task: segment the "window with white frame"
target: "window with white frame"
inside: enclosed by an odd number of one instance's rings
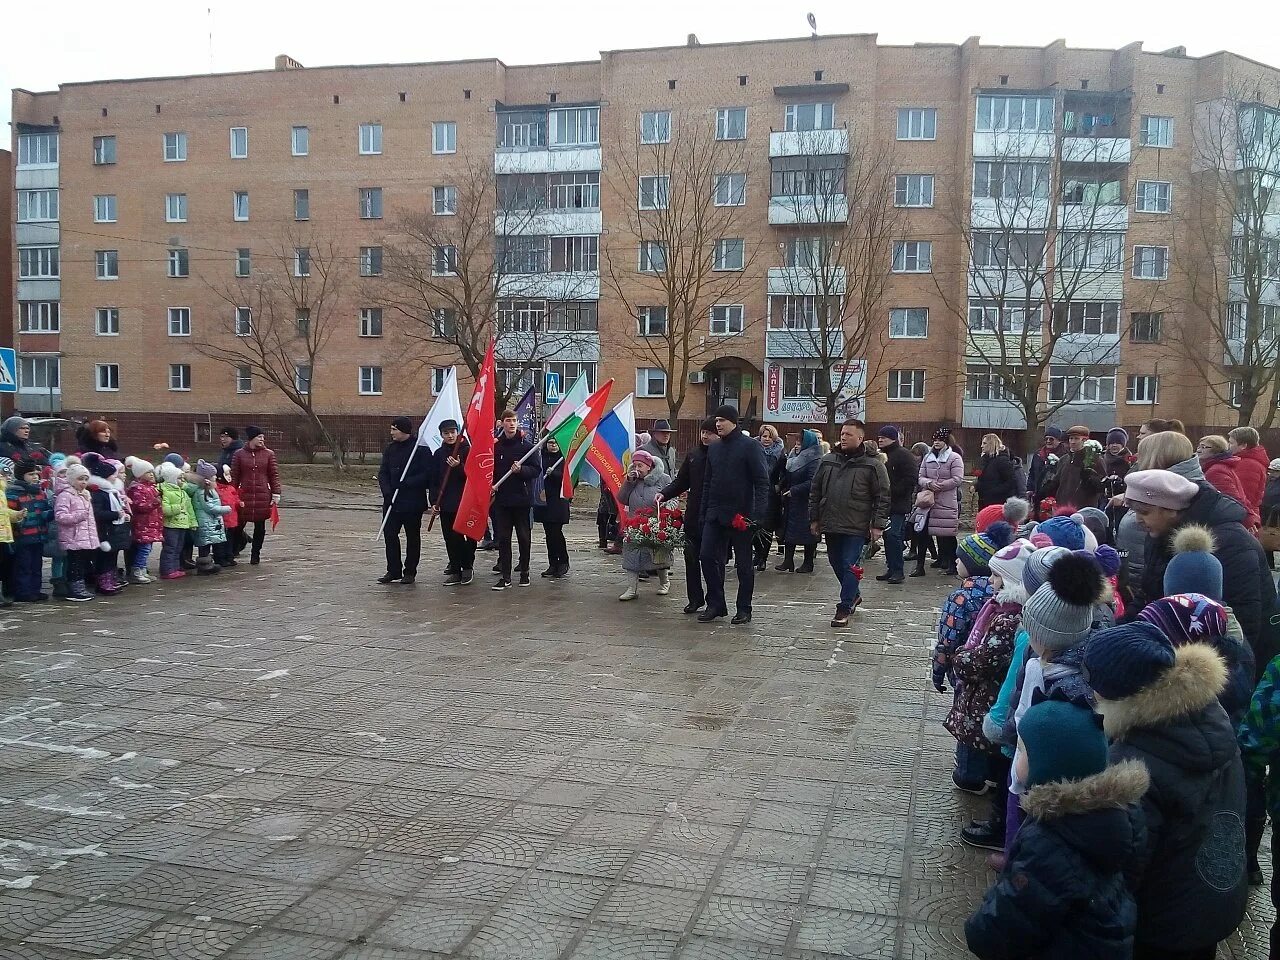
[[[741,238],[722,238],[717,240],[714,248],[713,269],[717,271],[738,271],[744,269],[745,251],[745,240]]]
[[[44,301],[19,301],[19,331],[25,333],[60,333],[60,302],[56,300]]]
[[[978,299],[969,299],[968,304],[968,328],[971,333],[990,333],[1021,334],[1028,331],[1033,332],[1039,331],[1043,317],[1043,304],[1014,303],[1002,305],[995,301]]]
[[[308,126],[293,126],[291,129],[291,155],[296,156],[307,156],[309,153],[309,147],[310,139]]]
[[[802,330],[814,330],[819,328],[819,297],[810,295],[778,295],[770,298],[770,326],[775,329]]]
[[[1135,246],[1134,250],[1133,273],[1134,278],[1163,280],[1167,278],[1168,272],[1168,248],[1164,246]]]
[[[588,390],[593,392],[596,388],[596,373],[597,363],[588,361],[547,361],[545,369],[546,373],[558,376],[563,391],[569,389],[580,377],[584,377]]]
[[[1013,395],[1007,387],[1003,376],[986,364],[969,364],[966,369],[966,386],[965,399],[973,401],[1008,401],[1014,399]]]
[[[435,215],[455,215],[457,211],[457,191],[455,186],[449,185],[433,186],[433,211]]]
[[[636,370],[636,396],[643,398],[658,398],[665,397],[667,393],[667,374],[662,368],[652,367],[643,367]]]
[[[549,244],[546,237],[513,235],[505,235],[497,238],[496,244],[498,268],[502,273],[521,275],[544,273],[549,269]]]
[[[711,307],[710,324],[710,332],[714,335],[725,336],[742,334],[744,326],[744,307],[740,305],[717,304]]]
[[[433,276],[448,276],[457,274],[457,246],[449,244],[433,246],[432,271]]]
[[[1171,196],[1172,186],[1171,182],[1139,180],[1137,184],[1137,195],[1136,208],[1138,212],[1163,214],[1171,212]]]
[[[249,277],[251,273],[252,256],[251,252],[251,248],[237,248],[235,267],[235,276],[239,278]]]
[[[587,235],[579,236],[554,237],[550,238],[550,268],[552,272],[583,273],[596,273],[599,268],[599,258],[598,253],[599,237]]]
[[[600,174],[596,172],[551,173],[547,179],[548,207],[553,210],[595,210],[600,208]],[[526,208],[516,207],[512,209],[536,209],[540,199]]]
[[[169,365],[169,391],[190,391],[192,387],[192,373],[190,364],[175,363]]]
[[[455,153],[457,148],[456,137],[456,122],[450,121],[434,121],[432,125],[433,142],[432,153],[437,154],[450,154]]]
[[[1079,301],[1068,303],[1059,303],[1054,306],[1055,328],[1058,333],[1118,336],[1119,331],[1120,301]]]
[[[359,215],[361,219],[381,219],[383,215],[383,192],[381,187],[364,187],[359,189]]]
[[[304,395],[309,395],[311,391],[312,377],[312,367],[308,364],[295,364],[295,388],[298,393]]]
[[[168,252],[168,275],[172,278],[184,278],[189,276],[189,251],[185,248],[170,248]]]
[[[936,108],[899,108],[897,114],[897,139],[901,141],[908,140],[936,140],[937,114]]]
[[[932,249],[932,241],[895,241],[893,249],[892,268],[894,272],[903,273],[931,273]]]
[[[382,276],[382,247],[378,246],[360,247],[360,275],[364,277]]]
[[[458,337],[457,312],[454,308],[441,307],[435,310],[432,319],[432,335],[437,338],[452,340]]]
[[[547,318],[547,330],[555,332],[598,332],[598,300],[568,300],[549,303]]]
[[[1161,116],[1142,116],[1140,123],[1140,145],[1145,146],[1168,148],[1173,146],[1173,118]]]
[[[1051,97],[984,95],[978,97],[975,125],[978,132],[1019,132],[1048,133],[1053,131],[1055,113],[1055,100]]]
[[[746,139],[747,126],[747,112],[745,107],[719,108],[716,114],[716,139],[721,141]]]
[[[237,337],[247,337],[252,335],[253,329],[252,308],[248,306],[237,306],[235,309],[235,321],[234,332]]]
[[[300,278],[310,276],[311,259],[309,247],[294,247],[294,276]]]
[[[359,395],[381,395],[383,391],[383,368],[379,366],[360,366],[359,371]]]
[[[59,214],[59,198],[57,189],[24,189],[17,191],[18,206],[17,215],[18,222],[34,222],[57,221]]]
[[[1124,253],[1124,235],[1120,233],[1064,233],[1061,237],[1060,256],[1062,265],[1071,270],[1116,271],[1121,269]]]
[[[640,273],[665,273],[667,268],[667,253],[664,243],[657,241],[642,241],[639,248],[639,263],[638,268]]]
[[[310,219],[309,214],[309,189],[293,189],[294,215],[294,221],[305,221]]]
[[[59,247],[55,246],[23,246],[18,249],[19,259],[19,279],[57,279],[60,275]]]
[[[777,158],[771,163],[770,186],[772,197],[796,197],[817,198],[813,201],[818,204],[826,204],[845,194],[848,160],[844,157],[813,157],[801,156]]]
[[[437,396],[443,391],[450,367],[433,367],[431,375],[432,391],[432,396]]]
[[[1112,366],[1050,365],[1049,372],[1048,399],[1054,403],[1105,404],[1114,404],[1116,399],[1116,369]]]
[[[822,368],[802,366],[783,366],[782,371],[782,397],[786,400],[804,400],[815,399],[826,394],[827,379]]]
[[[381,337],[383,333],[383,309],[376,307],[366,307],[359,310],[359,336],[364,337]]]
[[[236,394],[251,394],[253,391],[253,371],[251,366],[247,365],[236,365]]]
[[[248,131],[246,127],[232,127],[230,130],[230,155],[232,159],[244,159],[248,157]]]
[[[737,206],[746,204],[746,175],[742,173],[730,173],[728,174],[717,174],[714,179],[714,202],[716,206]]]
[[[309,338],[311,331],[311,311],[309,307],[298,307],[295,311],[295,333],[298,338],[305,339]]]
[[[1131,316],[1129,335],[1130,342],[1139,343],[1157,343],[1161,341],[1162,334],[1163,312],[1133,312]]]
[[[1249,340],[1261,345],[1270,345],[1280,331],[1280,306],[1268,304],[1250,304],[1238,301],[1229,303],[1226,324],[1226,339],[1233,341],[1242,341]]]
[[[168,324],[167,322],[168,337],[185,337],[191,335],[191,311],[189,307],[168,307],[167,312]]]
[[[165,217],[167,222],[187,222],[187,195],[182,193],[171,193],[166,195]]]
[[[539,368],[526,363],[496,364],[496,372],[499,389],[508,395],[514,397],[522,396],[530,387],[534,386],[535,373]]]
[[[646,111],[641,114],[640,134],[641,144],[658,144],[671,142],[671,111],[662,111]]]
[[[784,266],[788,268],[812,271],[820,270],[825,262],[829,244],[820,237],[794,237],[784,242]]]
[[[17,165],[23,167],[57,165],[59,157],[58,133],[29,133],[19,135]]]
[[[974,198],[999,199],[1044,199],[1049,196],[1050,166],[1046,161],[1008,161],[980,160],[974,162],[973,194]]]
[[[1154,404],[1158,402],[1158,377],[1154,375],[1136,375],[1132,374],[1127,376],[1126,395],[1126,402],[1130,404]]]
[[[972,266],[977,269],[1029,268],[1036,272],[1045,262],[1044,250],[1045,234],[1015,233],[999,231],[974,231],[971,237]]]
[[[119,364],[113,363],[97,363],[95,367],[95,389],[100,392],[116,391],[120,390],[120,371]]]
[[[669,204],[670,177],[663,175],[661,176],[643,176],[639,178],[639,210],[653,210],[666,209]]]
[[[248,191],[235,191],[233,194],[233,219],[237,221],[245,221],[249,220],[249,195]]]
[[[118,250],[97,250],[95,254],[96,277],[100,280],[114,280],[119,278],[118,265]]]
[[[17,372],[18,388],[24,392],[38,391],[48,394],[60,394],[60,357],[43,355],[20,355],[17,359]]]
[[[499,332],[526,333],[538,332],[544,328],[547,309],[545,300],[537,299],[503,299],[498,301],[496,312]]]
[[[834,128],[834,104],[829,102],[787,104],[785,108],[784,119],[785,129],[790,132],[803,131],[829,130]]]
[[[919,339],[926,338],[928,334],[928,308],[895,308],[890,310],[890,337],[896,339]]]
[[[116,136],[100,136],[93,139],[93,165],[110,165],[116,163]]]
[[[599,144],[599,107],[577,107],[550,110],[547,117],[550,146],[557,147],[593,146]]]
[[[922,369],[891,369],[888,374],[887,399],[891,401],[923,401],[925,397],[926,370]]]
[[[642,337],[661,337],[666,335],[668,331],[668,315],[666,306],[642,306],[637,308],[638,335]]]
[[[895,206],[902,207],[932,207],[934,200],[934,180],[933,175],[923,174],[908,174],[895,176]]]
[[[187,134],[182,132],[174,132],[163,134],[163,158],[165,162],[179,162],[187,160],[187,151],[188,141]]]
[[[94,222],[101,223],[117,222],[117,195],[95,195],[94,200]]]
[[[377,123],[359,124],[359,155],[377,155],[382,153],[383,130],[381,124]]]
[[[1260,236],[1252,230],[1248,237],[1240,236],[1232,237],[1229,262],[1230,277],[1244,277],[1248,275],[1257,278],[1275,279],[1280,277],[1280,237]]]

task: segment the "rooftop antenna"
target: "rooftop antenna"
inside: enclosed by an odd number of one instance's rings
[[[208,35],[208,45],[209,71],[211,75],[214,70],[213,25],[212,7],[207,7]]]
[[[807,22],[812,31],[812,36],[816,38],[818,34],[816,18],[813,13],[807,13]]]

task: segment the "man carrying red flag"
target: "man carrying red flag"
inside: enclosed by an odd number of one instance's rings
[[[466,478],[452,526],[455,532],[478,542],[484,538],[488,522],[494,469],[494,437],[493,432],[495,396],[494,342],[491,341],[482,364],[471,402],[465,416],[466,434],[472,446],[463,466]]]

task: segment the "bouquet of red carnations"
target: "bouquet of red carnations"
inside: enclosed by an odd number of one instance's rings
[[[663,510],[659,506],[657,509],[643,508],[628,512],[622,523],[623,545],[634,549],[649,549],[653,551],[670,551],[684,547],[686,542],[683,513],[679,509]]]

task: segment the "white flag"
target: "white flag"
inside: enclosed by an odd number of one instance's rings
[[[456,379],[456,367],[450,367],[446,375],[441,389],[429,413],[422,423],[418,433],[417,445],[428,447],[433,453],[441,447],[443,443],[439,427],[444,420],[452,420],[460,426],[463,419]]]

